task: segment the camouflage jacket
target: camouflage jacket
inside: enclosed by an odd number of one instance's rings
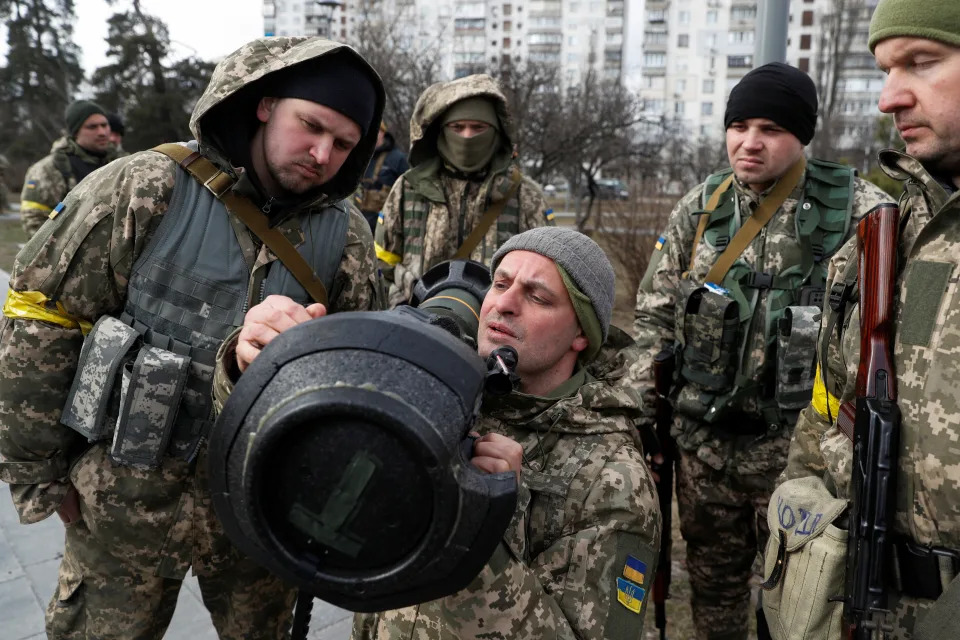
[[[358,614],[354,620],[353,640],[447,640],[477,638],[528,640],[547,638],[614,640],[643,637],[643,624],[659,546],[661,521],[654,485],[637,444],[633,422],[641,408],[640,398],[624,381],[625,370],[636,354],[628,336],[612,326],[610,339],[588,372],[581,371],[555,391],[553,399],[515,393],[501,399],[485,398],[476,430],[501,433],[521,443],[524,453],[517,510],[499,548],[471,585],[456,594],[413,607],[376,614]]]
[[[702,282],[721,253],[703,240],[698,247],[694,265],[689,264],[698,222],[695,212],[702,211],[703,183],[686,194],[674,208],[656,249],[651,261],[658,259],[648,284],[642,284],[637,295],[634,330],[638,345],[646,351],[638,369],[640,390],[649,392],[653,385],[650,363],[657,352],[676,341],[678,293],[682,274],[688,271],[691,281]],[[679,414],[675,419],[674,432],[681,449],[692,452],[715,469],[731,468],[746,474],[775,472],[783,467],[786,449],[787,427],[776,428],[766,435],[732,438],[706,423]],[[745,249],[738,260],[754,271],[780,273],[785,267],[800,262],[801,247],[797,237],[795,211],[803,189],[805,176],[762,230]],[[758,380],[767,365],[767,300],[771,290],[760,289],[745,337],[740,335],[743,348],[742,373],[747,379]],[[856,178],[854,182],[851,218],[857,220],[878,203],[891,199],[869,182]],[[774,187],[759,195],[734,179],[732,187],[743,215],[754,212],[761,199]],[[759,397],[748,397],[739,409],[759,418]],[[765,455],[757,455],[756,446],[771,446],[771,441],[779,442]],[[847,231],[848,236],[856,229],[852,222]]]
[[[112,150],[102,157],[93,155],[78,145],[74,139],[66,136],[54,141],[49,154],[31,166],[25,175],[23,189],[21,195],[21,221],[24,229],[30,238],[46,220],[54,208],[79,181],[72,170],[69,156],[75,156],[90,167],[102,167],[119,156]]]
[[[169,206],[175,179],[183,175],[170,158],[149,150],[115,161],[73,189],[52,221],[32,238],[18,256],[10,280],[11,290],[0,326],[0,480],[11,483],[13,498],[23,523],[39,521],[54,512],[68,491],[67,472],[81,459],[104,459],[102,443],[89,449],[84,438],[58,422],[73,377],[84,335],[101,315],[117,315],[124,307],[131,270]],[[232,131],[222,114],[235,112],[234,96],[249,96],[241,90],[269,73],[337,51],[344,46],[315,38],[268,38],[249,43],[220,62],[190,121],[202,151],[224,171],[240,177],[233,190],[263,199],[244,172],[231,167],[213,140],[221,140]],[[381,300],[372,239],[366,220],[352,207],[345,245],[336,279],[339,296],[330,303],[331,311],[379,309]],[[332,181],[280,208],[279,228],[292,238],[299,232],[292,214],[310,212],[346,197],[356,189],[376,142],[376,129],[367,134]],[[181,513],[180,494],[191,483],[172,470],[175,461],[167,457],[158,470],[142,471],[108,465],[95,471],[113,486],[141,483],[139,495],[155,497],[151,505],[158,512]],[[250,269],[255,277],[277,259],[272,252],[251,237],[243,245],[252,249]],[[135,549],[156,555],[168,532],[162,529]],[[112,501],[108,491],[89,499]],[[251,291],[248,305],[258,302],[259,291]],[[161,520],[153,512],[145,519]],[[191,531],[187,524],[176,531]],[[83,510],[85,521],[92,514]],[[252,110],[254,102],[242,105]]]
[[[896,495],[895,533],[904,535],[921,544],[960,549],[960,451],[957,447],[956,421],[960,410],[956,390],[960,380],[960,362],[956,357],[960,327],[960,288],[957,265],[960,254],[960,192],[949,193],[915,159],[892,150],[880,153],[881,168],[889,175],[905,182],[905,192],[900,201],[901,215],[898,276],[895,287],[894,362],[899,407],[902,415]],[[835,427],[838,405],[854,399],[860,347],[859,314],[856,295],[846,308],[840,340],[835,329],[828,333],[821,331],[819,360],[826,363],[823,377],[818,379],[811,404],[802,412],[791,441],[787,466],[779,480],[818,475],[842,498],[849,498],[852,452],[851,442]],[[830,283],[856,281],[857,246],[852,240],[831,260]],[[834,322],[836,312],[829,308],[824,314],[822,327]]]
[[[419,99],[411,120],[411,136],[410,169],[393,186],[383,206],[375,232],[377,256],[388,287],[389,307],[409,301],[415,282],[431,267],[452,257],[489,208],[506,197],[515,175],[520,175],[521,182],[516,194],[507,201],[501,214],[471,254],[472,259],[488,263],[498,247],[511,236],[531,228],[552,224],[539,186],[519,172],[518,163],[512,156],[514,127],[505,98],[496,83],[489,76],[478,75],[430,86]],[[436,140],[440,130],[439,118],[453,103],[471,97],[489,97],[495,102],[502,127],[500,149],[491,161],[490,169],[482,178],[468,179],[445,166],[436,149]]]

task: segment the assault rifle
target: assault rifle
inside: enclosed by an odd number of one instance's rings
[[[656,395],[656,432],[659,452],[663,458],[663,463],[652,463],[652,470],[658,474],[659,478],[657,485],[658,498],[662,519],[661,542],[652,596],[655,607],[655,623],[660,633],[661,640],[667,640],[665,600],[669,598],[669,590],[671,581],[672,521],[672,496],[674,481],[674,465],[677,458],[676,444],[670,433],[673,415],[673,411],[668,398],[672,386],[676,359],[674,348],[665,348],[655,356],[653,363],[654,384]]]
[[[892,348],[894,288],[896,274],[899,210],[895,204],[880,204],[859,222],[857,231],[860,326],[860,359],[857,377],[855,402],[844,403],[839,410],[837,425],[853,441],[853,460],[844,600],[844,617],[850,640],[867,640],[890,628],[887,607],[892,528],[895,509],[896,476],[901,418],[898,406]]]

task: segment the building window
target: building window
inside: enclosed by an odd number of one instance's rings
[[[814,22],[814,12],[809,10],[802,13],[802,17],[801,26],[812,26]]]
[[[713,106],[714,106],[712,102],[701,102],[701,116],[713,116]]]
[[[706,16],[706,24],[716,24],[718,19],[718,12],[715,10],[708,10]]]
[[[802,34],[800,41],[800,50],[808,50],[811,48],[811,44],[812,36],[809,34]]]
[[[714,79],[704,79],[702,85],[702,92],[705,94],[714,94]]]
[[[653,23],[662,23],[666,21],[666,10],[659,9],[661,10],[647,10],[647,18],[648,22]]]
[[[504,4],[502,8],[502,12],[504,16],[510,16],[512,12],[512,5],[508,4]]]
[[[681,116],[685,114],[685,102],[681,101],[677,101],[674,105],[674,109],[675,115]]]
[[[663,53],[644,53],[643,64],[645,67],[662,68],[666,66],[666,55]]]
[[[678,20],[679,24],[684,25],[689,24],[690,20],[690,11],[683,10],[678,12]]]
[[[503,21],[503,30],[506,31],[511,31],[512,29],[512,21]]]
[[[506,37],[504,38],[503,39],[503,48],[510,48],[511,43],[511,39],[510,37]]]
[[[806,73],[809,73],[810,59],[806,57],[803,57],[798,59],[798,69]]]
[[[689,47],[689,34],[679,34],[678,37],[677,46],[680,48],[685,48]]]
[[[678,79],[675,84],[675,88],[678,93],[686,90],[686,79]]]
[[[728,56],[727,61],[727,66],[730,68],[750,68],[752,65],[752,56],[748,55],[743,56]]]
[[[728,34],[728,42],[731,44],[749,44],[754,42],[754,31],[730,31]]]
[[[731,8],[730,16],[732,20],[744,21],[749,20],[754,20],[757,15],[757,10],[756,6],[736,6]]]
[[[645,34],[645,44],[666,44],[667,40],[668,34],[667,32],[653,31],[646,31]]]

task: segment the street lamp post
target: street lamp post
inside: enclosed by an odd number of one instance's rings
[[[335,0],[314,0],[317,7],[317,12],[316,17],[320,20],[317,29],[317,35],[325,38],[332,39],[332,30],[333,14],[337,8],[343,7],[343,3]]]

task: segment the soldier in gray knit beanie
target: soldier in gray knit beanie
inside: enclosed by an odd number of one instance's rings
[[[495,272],[498,264],[507,253],[518,250],[530,251],[547,257],[555,262],[568,292],[581,327],[590,344],[581,357],[582,362],[587,363],[593,359],[606,339],[611,319],[615,294],[615,275],[611,264],[601,248],[590,237],[571,229],[552,227],[541,227],[526,231],[512,237],[500,247],[493,257],[491,265],[491,273]]]

